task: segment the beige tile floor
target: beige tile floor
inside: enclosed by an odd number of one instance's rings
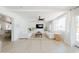
[[[13,53],[68,53],[79,52],[79,49],[77,48],[71,47],[66,44],[62,41],[60,41],[58,42],[50,39],[44,38],[33,38],[29,39],[20,39],[14,42],[7,41],[3,41],[1,44],[1,48],[0,46],[1,50],[0,52]]]

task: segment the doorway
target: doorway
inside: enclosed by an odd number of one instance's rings
[[[12,25],[12,21],[10,16],[5,16],[7,15],[0,14],[0,40],[3,41],[11,41],[11,37]]]

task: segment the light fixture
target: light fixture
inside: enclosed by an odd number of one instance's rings
[[[45,18],[41,18],[40,15],[38,20],[41,21],[45,20],[43,19]]]

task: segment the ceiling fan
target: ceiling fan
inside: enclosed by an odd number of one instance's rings
[[[31,21],[33,22],[40,21],[44,21],[45,18],[41,18],[41,16],[38,16],[40,17],[36,20]]]

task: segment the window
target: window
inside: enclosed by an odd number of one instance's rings
[[[62,17],[53,21],[54,29],[54,31],[65,31],[66,21],[66,17],[64,17],[66,16]]]
[[[79,16],[76,16],[76,40],[79,41]]]

